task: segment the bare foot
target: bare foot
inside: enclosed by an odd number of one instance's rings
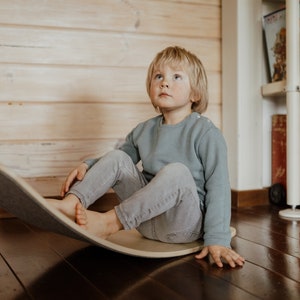
[[[80,202],[76,204],[75,215],[75,220],[78,225],[89,232],[99,237],[106,239],[110,235],[124,228],[120,222],[116,214],[114,209],[111,210],[105,213],[101,213],[85,209]]]
[[[69,194],[62,200],[50,199],[46,199],[48,203],[65,215],[70,219],[73,221],[75,221],[75,214],[76,204],[80,202],[78,198],[74,195],[73,194]]]

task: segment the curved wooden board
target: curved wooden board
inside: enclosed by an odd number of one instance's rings
[[[201,240],[190,243],[182,244],[172,244],[146,239],[134,229],[127,231],[124,230],[112,235],[107,239],[100,238],[91,234],[80,227],[54,208],[38,193],[26,182],[8,169],[0,165],[0,206],[13,215],[28,223],[43,229],[51,231],[90,243],[91,244],[124,254],[134,256],[154,258],[175,257],[190,254],[199,251],[203,248],[203,241]],[[232,237],[235,235],[235,229],[231,228]]]

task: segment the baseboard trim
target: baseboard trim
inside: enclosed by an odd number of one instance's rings
[[[236,190],[231,190],[232,202],[232,208],[247,207],[255,206],[260,205],[268,205],[269,201],[268,188],[262,188],[264,189],[248,190],[244,190],[240,191]]]

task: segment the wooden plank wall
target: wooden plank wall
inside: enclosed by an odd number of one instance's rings
[[[198,55],[205,65],[208,75],[210,87],[210,104],[206,114],[220,127],[221,119],[221,0],[50,0],[0,0],[0,163],[13,169],[45,196],[58,194],[62,180],[71,169],[87,157],[98,156],[115,147],[136,124],[156,114],[149,101],[145,87],[147,67],[157,52],[169,45],[177,45],[185,47]]]

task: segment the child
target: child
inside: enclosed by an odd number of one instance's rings
[[[208,119],[201,115],[206,109],[208,102],[207,79],[202,63],[195,55],[184,49],[176,46],[167,48],[156,55],[148,70],[147,83],[147,91],[154,107],[160,114],[153,118],[138,125],[128,135],[125,142],[118,150],[114,150],[99,158],[85,161],[70,173],[62,187],[62,196],[66,197],[61,201],[52,201],[55,207],[74,220],[80,226],[99,237],[106,238],[117,231],[135,228],[146,238],[172,243],[187,243],[203,237],[205,247],[195,258],[200,259],[210,254],[219,267],[223,266],[221,259],[225,259],[231,267],[242,266],[245,260],[230,248],[230,216],[231,210],[230,187],[228,176],[226,147],[224,139],[220,132]],[[94,212],[86,209],[109,189],[113,188],[120,199],[120,204],[113,209],[105,213]],[[143,171],[139,170],[135,165],[141,160]]]

